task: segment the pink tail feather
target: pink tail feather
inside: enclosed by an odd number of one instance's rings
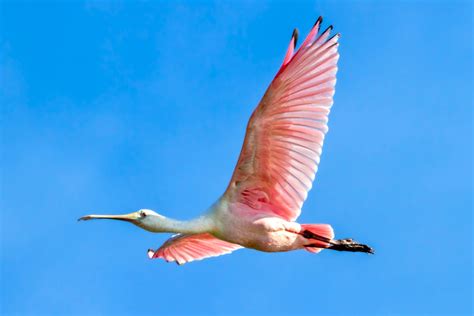
[[[301,232],[308,231],[319,236],[329,239],[333,239],[335,235],[333,229],[330,225],[326,224],[301,224]],[[314,253],[318,253],[323,249],[328,247],[330,243],[319,240],[314,239],[310,239],[310,246],[306,246],[305,249],[310,252]]]

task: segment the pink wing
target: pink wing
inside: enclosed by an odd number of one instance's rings
[[[244,144],[231,181],[224,196],[231,202],[243,203],[258,211],[269,211],[287,220],[295,220],[300,214],[302,205],[312,185],[318,166],[325,135],[328,129],[327,124],[329,111],[333,103],[335,89],[338,55],[338,34],[328,39],[332,26],[317,37],[322,18],[320,17],[298,51],[293,54],[297,38],[296,29],[293,35],[282,65],[250,119],[247,128]]]
[[[235,250],[242,248],[242,246],[224,241],[214,237],[210,234],[204,232],[203,234],[181,235],[176,235],[168,240],[157,250],[148,249],[148,255],[150,259],[158,258],[162,258],[169,262],[175,260],[179,265],[196,260],[200,260],[205,258],[228,254]]]

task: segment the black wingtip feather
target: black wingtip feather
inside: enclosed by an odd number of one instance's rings
[[[313,26],[315,26],[319,21],[319,25],[321,25],[323,20],[323,17],[321,16],[320,15],[316,21]]]
[[[330,26],[325,29],[321,34],[321,35],[327,33],[325,32],[329,32],[332,31],[333,27],[331,24]]]
[[[326,42],[328,42],[332,40],[334,38],[338,38],[336,39],[340,38],[341,34],[339,33],[337,33],[335,34],[328,39],[327,40]]]
[[[292,34],[292,38],[294,38],[294,47],[296,47],[299,33],[297,28],[295,28]]]

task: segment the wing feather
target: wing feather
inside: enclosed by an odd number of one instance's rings
[[[150,259],[161,258],[169,262],[176,261],[179,265],[189,262],[206,258],[230,253],[235,250],[242,248],[242,246],[221,240],[207,233],[201,234],[193,234],[189,235],[185,234],[179,234],[166,241],[159,249],[155,251],[151,249],[147,252]]]
[[[318,18],[314,26],[298,51],[294,53],[297,32],[293,33],[288,49],[281,67],[249,121],[243,147],[231,181],[224,195],[231,202],[245,203],[256,211],[271,210],[276,215],[289,220],[295,220],[300,214],[302,205],[310,189],[319,165],[325,135],[328,130],[327,122],[335,90],[338,57],[338,45],[339,33],[329,38],[332,26],[328,27],[321,35],[317,36],[322,19]]]

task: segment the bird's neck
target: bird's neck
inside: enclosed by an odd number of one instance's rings
[[[155,232],[177,233],[186,234],[195,234],[211,232],[214,230],[213,220],[209,216],[205,215],[191,220],[185,221],[181,221],[169,218],[162,216],[156,217],[150,220],[149,224],[144,228],[150,231]]]

